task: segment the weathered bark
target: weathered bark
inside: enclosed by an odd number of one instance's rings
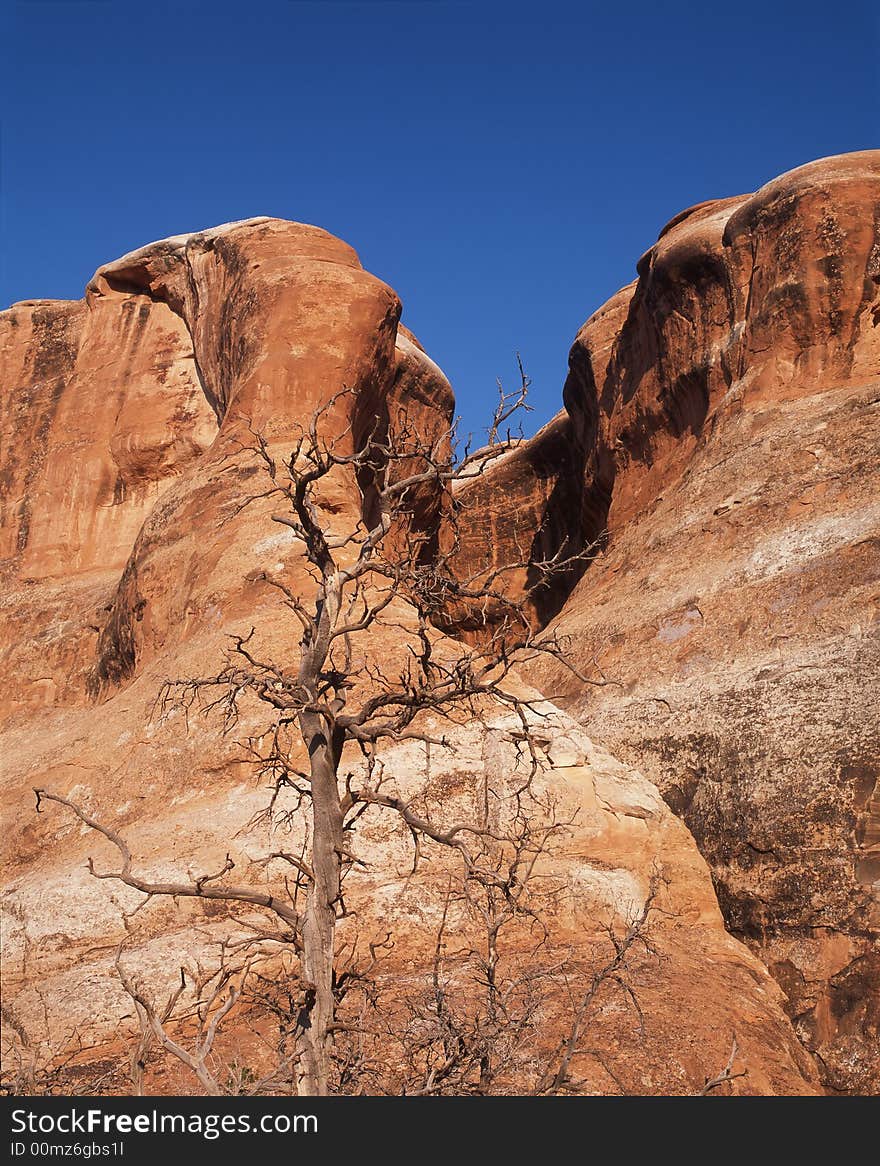
[[[312,816],[312,880],[303,921],[303,975],[306,998],[301,1012],[299,1029],[300,1061],[300,1092],[305,1095],[327,1095],[329,1091],[330,1065],[335,1007],[333,987],[337,903],[340,895],[340,875],[343,844],[343,817],[337,783],[339,751],[335,742],[329,740],[317,717],[303,715],[303,731],[310,753]]]

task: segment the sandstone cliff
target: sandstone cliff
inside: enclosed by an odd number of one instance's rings
[[[880,152],[823,159],[781,177],[752,195],[703,204],[677,215],[638,263],[638,278],[589,318],[572,347],[563,414],[478,486],[487,514],[494,495],[517,497],[516,517],[488,518],[494,540],[536,531],[549,549],[599,538],[601,551],[572,591],[546,597],[542,617],[569,639],[571,657],[611,683],[585,689],[566,670],[547,662],[530,670],[530,680],[567,707],[604,745],[648,774],[691,830],[710,866],[727,926],[761,956],[787,994],[789,1013],[832,1090],[874,1091],[879,1085],[880,966],[877,954],[880,742],[877,619],[880,513],[880,233]],[[474,529],[467,544],[472,558],[490,543],[485,529]]]
[[[877,331],[876,156],[858,155],[803,167],[750,197],[706,205],[678,217],[639,265],[639,280],[588,320],[573,349],[563,414],[478,482],[483,521],[464,532],[463,563],[482,564],[486,548],[525,538],[536,554],[597,539],[597,557],[582,578],[534,599],[536,622],[555,618],[580,663],[590,659],[613,684],[583,693],[562,673],[538,669],[527,679],[581,720],[595,745],[562,712],[550,710],[542,778],[581,813],[558,864],[570,896],[553,942],[590,958],[607,942],[602,925],[628,918],[659,867],[666,881],[656,946],[665,959],[638,969],[646,1027],[641,1035],[624,1009],[603,1009],[586,1091],[691,1092],[724,1064],[735,1031],[749,1075],[733,1083],[738,1092],[814,1092],[818,1078],[782,1007],[834,1089],[871,1089],[873,967],[870,847],[875,846],[876,714],[870,696],[870,524],[877,498],[876,459]],[[447,379],[399,323],[400,302],[342,242],[313,227],[262,218],[156,243],[99,269],[81,303],[23,303],[0,315],[3,455],[3,802],[7,872],[4,967],[12,1028],[52,1042],[67,1022],[90,1022],[99,1041],[113,1031],[122,1003],[110,967],[129,903],[81,871],[95,843],[55,816],[34,816],[31,787],[50,786],[123,827],[147,870],[208,869],[231,848],[240,868],[273,839],[248,823],[264,796],[217,722],[156,717],[155,700],[164,680],[214,669],[229,635],[257,625],[269,649],[283,655],[293,632],[260,574],[267,566],[302,580],[302,554],[259,504],[239,509],[253,487],[234,455],[252,429],[281,451],[299,423],[344,385],[358,388],[363,414],[337,416],[343,436],[407,401],[425,435],[441,435],[454,407]],[[371,927],[399,918],[411,941],[395,975],[426,964],[433,940],[441,863],[417,880],[406,879],[402,844],[377,828],[357,906]],[[196,950],[191,916],[156,903],[139,914],[137,958],[157,978]],[[451,807],[480,781],[493,751],[462,725],[456,759],[431,771],[436,796]],[[356,519],[361,498],[344,480],[323,501],[329,523]],[[405,789],[427,779],[421,759],[404,751],[392,758]],[[398,645],[375,641],[368,651],[386,661]],[[496,755],[511,741],[499,712]],[[39,1032],[42,993],[53,1031]],[[210,938],[223,920],[200,919]]]

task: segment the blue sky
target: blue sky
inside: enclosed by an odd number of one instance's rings
[[[821,156],[880,145],[880,9],[865,0],[837,4],[802,1],[570,3],[416,0],[196,2],[104,0],[2,0],[2,148],[0,305],[30,297],[78,297],[96,266],[152,239],[264,213],[319,224],[355,245],[365,266],[391,284],[404,299],[404,319],[451,378],[466,428],[477,429],[493,401],[496,376],[514,382],[517,349],[534,381],[532,430],[559,409],[569,347],[578,327],[614,290],[633,279],[636,261],[668,219],[695,201],[752,190],[787,169]]]

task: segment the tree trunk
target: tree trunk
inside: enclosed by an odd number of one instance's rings
[[[332,1026],[334,1019],[333,973],[335,948],[336,906],[339,897],[342,838],[342,815],[337,784],[335,749],[320,730],[309,739],[311,768],[312,822],[312,868],[314,879],[309,892],[303,925],[303,976],[306,983],[306,1002],[301,1012],[299,1045],[301,1053],[300,1092],[305,1095],[322,1096],[329,1092],[330,1054],[333,1038]]]

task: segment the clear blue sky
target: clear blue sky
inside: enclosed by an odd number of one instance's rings
[[[634,275],[634,264],[672,214],[700,200],[751,190],[783,171],[823,155],[880,145],[880,9],[868,1],[771,0],[567,3],[550,0],[515,2],[224,0],[0,0],[2,12],[2,306],[24,297],[78,297],[96,266],[150,240],[262,213],[319,224],[355,245],[365,266],[391,284],[404,299],[404,319],[451,378],[466,426],[477,428],[499,375],[514,382],[517,348],[534,382],[534,428],[559,409],[568,348],[583,319]]]

